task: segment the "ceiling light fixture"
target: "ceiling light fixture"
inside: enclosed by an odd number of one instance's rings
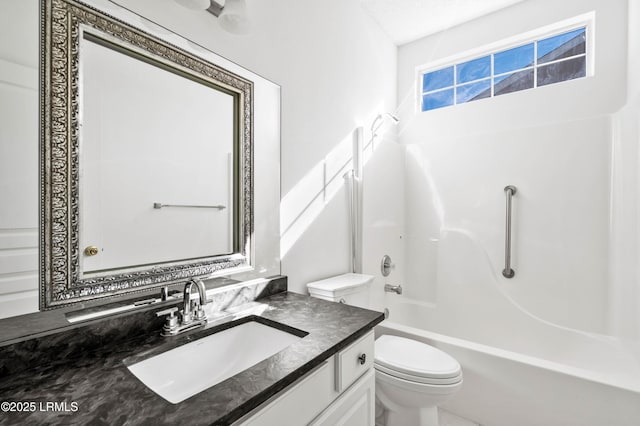
[[[186,8],[193,10],[205,10],[209,7],[210,1],[211,0],[175,0],[177,3]]]
[[[192,10],[205,10],[218,18],[220,26],[226,31],[233,34],[242,35],[249,34],[251,28],[245,0],[225,0],[221,3],[218,2],[221,0],[174,0],[179,4]]]

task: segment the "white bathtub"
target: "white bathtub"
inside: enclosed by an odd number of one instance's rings
[[[376,334],[391,334],[414,338],[439,348],[456,358],[462,366],[464,374],[463,390],[443,408],[486,426],[640,426],[640,368],[630,349],[621,342],[613,338],[554,326],[521,313],[510,317],[511,321],[497,329],[470,313],[460,322],[454,315],[447,320],[434,305],[413,301],[403,297],[388,295],[385,300],[391,316],[376,328]]]

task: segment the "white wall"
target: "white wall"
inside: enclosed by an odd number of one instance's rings
[[[292,291],[306,292],[306,282],[349,271],[348,213],[340,166],[349,160],[352,133],[360,124],[367,129],[377,113],[395,109],[395,92],[396,48],[377,25],[361,8],[356,0],[305,1],[293,0],[247,0],[253,27],[251,35],[238,37],[223,32],[212,15],[188,10],[169,0],[159,5],[157,1],[117,0],[122,4],[175,31],[225,57],[281,85],[282,99],[281,189],[283,198],[281,232],[286,243],[283,248],[282,273],[289,276]]]
[[[505,295],[531,314],[560,325],[609,334],[615,328],[612,316],[612,289],[619,288],[621,281],[612,279],[610,249],[619,246],[622,232],[611,233],[616,226],[621,230],[635,225],[627,215],[612,215],[622,204],[616,182],[628,181],[628,172],[615,163],[617,150],[613,135],[615,115],[627,102],[627,1],[569,0],[571,1],[530,0],[460,26],[403,46],[398,51],[398,92],[400,96],[415,94],[416,68],[595,10],[595,74],[590,77],[423,113],[417,112],[409,101],[402,111],[401,143],[408,144],[405,206],[407,295],[437,304],[436,282],[439,272],[435,269],[441,230],[453,228],[464,229],[482,246],[493,266],[496,284]],[[507,280],[500,275],[504,265],[504,185],[515,184],[519,191],[514,200],[514,258],[515,278]],[[625,176],[617,181],[612,178],[614,169]],[[456,264],[465,269],[465,259],[459,258]],[[623,265],[635,270],[634,263]]]

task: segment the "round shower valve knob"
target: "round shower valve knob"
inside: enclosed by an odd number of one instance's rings
[[[386,277],[390,275],[391,271],[395,269],[395,265],[392,261],[389,255],[384,255],[381,262],[381,272],[383,277]]]

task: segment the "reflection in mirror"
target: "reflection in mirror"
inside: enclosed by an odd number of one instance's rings
[[[45,2],[43,71],[43,169],[41,225],[42,238],[41,307],[45,309],[176,283],[195,276],[226,275],[252,269],[253,195],[253,83],[200,57],[197,52],[176,47],[82,3],[71,0],[49,0]]]
[[[134,56],[85,32],[80,42],[80,108],[81,112],[80,135],[80,227],[81,269],[83,277],[101,271],[232,253],[233,249],[234,96],[215,87],[162,68],[156,64]]]
[[[38,125],[38,0],[11,1],[1,0],[0,5],[0,26],[2,33],[0,40],[0,319],[37,310],[38,280]]]

